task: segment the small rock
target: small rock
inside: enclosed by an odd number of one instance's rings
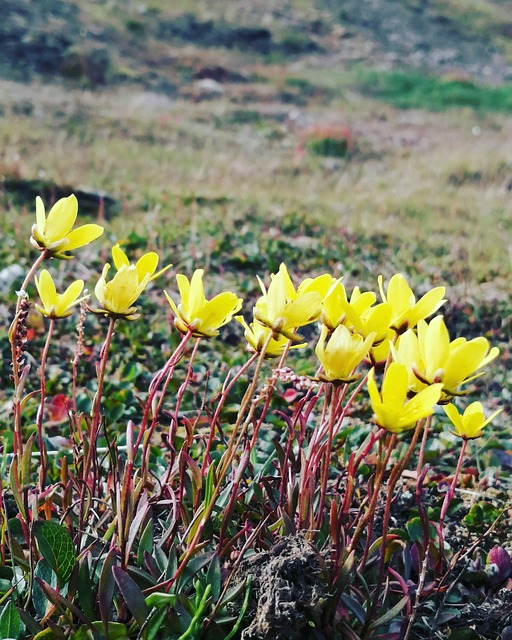
[[[195,86],[203,91],[207,93],[214,94],[218,94],[220,95],[224,93],[224,89],[222,85],[218,82],[210,78],[204,78],[204,79],[196,81]]]
[[[16,282],[21,280],[24,274],[24,270],[20,265],[15,263],[4,268],[0,270],[0,292],[4,294],[9,292],[13,287]]]

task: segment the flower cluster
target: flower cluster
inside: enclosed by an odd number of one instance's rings
[[[475,438],[493,417],[486,420],[480,403],[472,403],[461,416],[451,400],[466,393],[465,388],[500,351],[483,337],[467,340],[462,337],[451,340],[442,315],[427,321],[444,303],[445,287],[434,287],[418,300],[402,274],[393,275],[385,288],[382,276],[378,277],[379,303],[375,291],[362,291],[356,286],[348,296],[342,281],[328,274],[304,280],[295,288],[285,264],[281,264],[277,273],[271,275],[268,288],[258,276],[261,293],[254,306],[252,320],[248,322],[238,313],[243,301],[230,291],[223,292],[208,300],[204,293],[202,269],[197,269],[190,280],[182,273],[176,276],[180,299],[178,303],[165,291],[174,319],[174,326],[184,335],[206,338],[217,337],[220,328],[235,318],[243,327],[249,350],[266,358],[281,357],[290,349],[302,348],[307,344],[298,332],[303,326],[319,321],[320,335],[315,351],[321,367],[316,379],[333,385],[348,384],[361,377],[359,370],[365,363],[372,366],[368,374],[368,388],[376,423],[380,427],[396,433],[413,428],[419,420],[432,414],[436,404],[446,405],[445,410],[455,427],[455,433],[464,438]],[[90,310],[111,318],[133,320],[139,317],[135,304],[150,282],[165,272],[171,265],[157,271],[159,259],[155,252],[147,252],[133,264],[118,243],[111,250],[116,273],[107,280],[111,265],[107,263],[93,291],[101,307]],[[71,258],[69,252],[87,244],[104,233],[102,226],[90,224],[72,230],[79,209],[74,195],[57,201],[47,216],[41,198],[36,200],[36,223],[32,228],[32,243],[48,258]],[[83,280],[76,280],[62,294],[58,294],[52,277],[46,269],[35,280],[42,304],[36,307],[44,315],[53,319],[69,317],[74,306],[82,302]],[[376,370],[383,368],[381,390],[377,387]]]

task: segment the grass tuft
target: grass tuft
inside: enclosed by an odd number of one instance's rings
[[[410,70],[386,72],[373,70],[365,72],[360,76],[359,86],[365,94],[382,100],[402,109],[425,109],[431,111],[442,111],[453,108],[460,108],[467,107],[481,111],[511,113],[512,109],[512,84],[507,84],[495,87],[478,85],[467,79],[455,79],[448,77],[437,77]]]

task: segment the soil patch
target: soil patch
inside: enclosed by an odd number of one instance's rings
[[[249,557],[242,562],[235,577],[235,583],[245,582],[248,576],[252,577],[251,596],[248,615],[252,623],[242,632],[242,640],[306,640],[311,629],[307,622],[320,616],[322,608],[322,597],[325,591],[325,585],[321,578],[321,568],[318,554],[303,536],[289,536],[283,538],[266,552],[258,553]]]

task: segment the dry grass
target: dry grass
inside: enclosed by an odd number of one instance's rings
[[[506,116],[478,117],[468,110],[437,114],[415,111],[400,112],[361,98],[356,101],[333,101],[329,106],[303,111],[309,122],[323,123],[342,118],[352,131],[359,151],[346,162],[298,154],[302,129],[283,120],[283,107],[272,112],[268,103],[233,104],[241,87],[228,87],[225,95],[207,102],[172,101],[158,96],[126,89],[91,93],[65,90],[57,86],[39,86],[31,117],[19,113],[19,105],[32,103],[33,88],[3,81],[0,88],[5,116],[0,119],[3,172],[29,178],[41,175],[62,184],[89,185],[107,190],[123,201],[125,214],[153,210],[157,205],[162,214],[171,211],[177,224],[187,224],[189,209],[177,205],[182,196],[227,197],[226,215],[239,219],[250,206],[269,219],[299,210],[330,227],[397,235],[403,243],[405,260],[421,245],[424,253],[443,254],[443,264],[463,262],[463,269],[476,282],[495,275],[506,279],[510,274],[511,167],[508,141],[512,135],[512,124]],[[245,108],[262,115],[258,121],[233,125],[232,115]]]

